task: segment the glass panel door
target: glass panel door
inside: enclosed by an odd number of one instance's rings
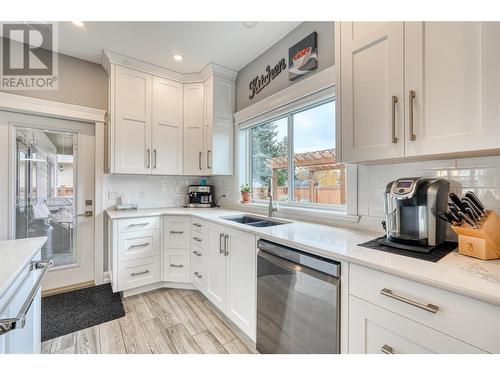
[[[16,128],[16,238],[23,238],[43,236],[47,236],[47,242],[42,249],[42,259],[53,259],[56,266],[66,266],[76,263],[75,239],[76,235],[75,204],[75,184],[76,168],[74,148],[75,135],[68,133],[47,131],[23,128]]]

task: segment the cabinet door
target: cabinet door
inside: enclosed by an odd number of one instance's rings
[[[213,174],[213,138],[214,116],[214,110],[213,106],[214,102],[214,94],[213,89],[214,79],[212,75],[211,77],[204,82],[204,144],[205,162],[203,166],[204,173],[208,175]]]
[[[184,174],[189,175],[198,175],[203,174],[205,162],[204,153],[204,123],[203,118],[204,114],[203,87],[203,83],[184,84]]]
[[[156,77],[153,78],[153,114],[152,137],[152,174],[169,174],[178,175],[182,174],[183,146],[183,85],[180,83]]]
[[[190,233],[190,216],[165,216],[164,219],[164,248],[190,249],[191,240]]]
[[[226,269],[227,291],[227,297],[226,308],[227,314],[231,320],[253,340],[256,338],[256,247],[255,236],[239,231],[230,229],[226,229],[228,250],[227,253]]]
[[[497,67],[500,56],[500,24],[495,22],[409,22],[405,24],[406,86],[405,100],[407,104],[406,117],[407,135],[405,139],[407,156],[428,155],[434,154],[481,150],[500,147],[500,129],[498,125],[500,97],[500,72]]]
[[[151,106],[152,76],[147,74],[118,66],[115,66],[115,108],[114,137],[115,173],[151,174]]]
[[[211,131],[205,133],[211,138],[206,143],[209,170],[212,174],[223,175],[231,175],[233,172],[233,137],[234,89],[234,82],[220,77],[213,76],[212,87],[213,92],[212,95],[212,119],[213,123],[212,127],[206,129]]]
[[[164,281],[175,282],[189,282],[191,279],[191,271],[190,273],[191,265],[191,256],[189,250],[181,249],[169,249],[164,251]]]
[[[403,74],[403,22],[342,22],[340,26],[341,91],[337,94],[341,96],[342,148],[342,157],[344,162],[358,162],[402,157],[404,153],[403,128],[404,101]]]
[[[211,223],[207,225],[208,229],[208,255],[207,278],[207,298],[222,311],[225,311],[226,299],[226,258],[224,250],[225,240],[225,227]]]
[[[349,296],[349,353],[364,354],[418,354],[441,353],[484,353],[479,349],[399,315],[353,296]]]

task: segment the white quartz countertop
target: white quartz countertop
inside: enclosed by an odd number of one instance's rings
[[[280,225],[264,228],[255,228],[223,219],[222,217],[241,214],[256,215],[245,212],[231,210],[211,208],[207,209],[185,208],[160,208],[123,211],[108,210],[108,214],[111,219],[116,219],[164,215],[189,215],[252,233],[261,238],[273,241],[332,259],[354,263],[447,290],[494,304],[500,305],[500,260],[483,261],[473,258],[460,255],[455,250],[436,263],[357,246],[359,244],[378,237],[381,233],[365,231],[353,228],[351,229],[294,221],[284,225]]]
[[[46,237],[33,237],[35,238],[20,239],[16,240],[0,241],[0,299],[16,279],[17,277],[46,242]]]

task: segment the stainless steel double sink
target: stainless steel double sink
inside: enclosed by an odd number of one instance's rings
[[[286,224],[290,223],[289,221],[279,220],[256,216],[250,215],[237,215],[233,216],[220,217],[220,218],[226,220],[254,227],[267,227]]]

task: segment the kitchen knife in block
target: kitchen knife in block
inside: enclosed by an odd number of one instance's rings
[[[488,210],[486,212],[484,221],[477,224],[478,228],[472,228],[470,225],[466,224],[459,226],[452,225],[452,229],[458,234],[459,252],[460,254],[478,258],[483,260],[498,259],[500,258],[500,219],[496,213]]]

